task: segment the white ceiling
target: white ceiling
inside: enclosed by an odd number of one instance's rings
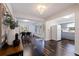
[[[17,17],[22,18],[33,19],[40,20],[44,20],[48,19],[48,18],[53,16],[55,14],[65,9],[70,8],[68,7],[75,5],[72,3],[44,3],[43,6],[44,4],[47,8],[42,15],[40,15],[36,8],[38,4],[39,5],[41,4],[38,3],[12,3],[10,4],[13,10],[13,12],[16,18]]]

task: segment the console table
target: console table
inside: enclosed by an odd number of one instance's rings
[[[9,47],[5,49],[1,49],[0,52],[0,56],[23,56],[23,48],[21,44],[19,46],[15,47]]]

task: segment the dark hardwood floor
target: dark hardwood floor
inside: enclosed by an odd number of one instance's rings
[[[44,55],[47,56],[75,56],[74,51],[75,53],[75,50],[74,41],[68,40],[64,39],[66,40],[62,39],[64,40],[58,41],[51,40],[46,42],[45,42]]]
[[[75,53],[75,50],[74,41],[68,40],[55,41],[53,40],[47,41],[41,40],[37,40],[32,42],[34,43],[28,48],[27,49],[27,45],[24,49],[24,56],[28,56],[26,55],[31,56],[75,56],[74,51]],[[33,45],[34,45],[34,46],[33,47]]]

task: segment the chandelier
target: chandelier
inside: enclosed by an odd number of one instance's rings
[[[43,14],[46,9],[46,6],[44,5],[39,5],[38,4],[37,9],[40,14]]]

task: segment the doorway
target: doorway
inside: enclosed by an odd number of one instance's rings
[[[54,55],[59,56],[75,56],[74,51],[75,53],[75,19],[74,15],[71,17],[67,18],[63,18],[63,17],[55,21],[57,22],[55,22],[56,24],[51,26],[50,29],[50,37],[52,41],[48,42],[52,45],[48,45],[47,43],[47,47],[51,47],[49,48],[51,49],[45,48],[49,50],[54,50]],[[53,53],[50,54],[49,52],[49,55],[53,55]],[[55,45],[54,43],[55,41]],[[68,16],[69,16],[69,15],[68,14]],[[59,26],[59,27],[58,28],[58,26]],[[54,45],[54,46],[53,47],[53,45]]]

